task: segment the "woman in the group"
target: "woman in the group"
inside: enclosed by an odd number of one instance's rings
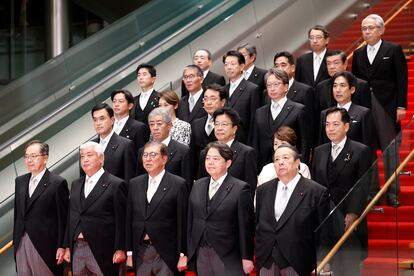
[[[181,120],[176,117],[176,110],[178,107],[179,101],[179,97],[173,90],[168,90],[163,92],[159,93],[159,106],[169,112],[171,116],[172,120],[172,127],[170,133],[171,138],[176,141],[189,146],[190,142],[191,134],[191,125],[187,122]]]
[[[288,144],[292,146],[296,146],[296,142],[297,138],[295,131],[291,128],[286,126],[281,126],[283,127],[278,128],[274,134],[272,139],[273,143],[273,149],[275,150],[282,144]],[[274,165],[273,163],[268,163],[270,164],[265,165],[260,173],[258,177],[258,186],[277,177]],[[311,178],[309,167],[305,164],[301,162],[299,166],[299,172],[303,177],[307,178]]]

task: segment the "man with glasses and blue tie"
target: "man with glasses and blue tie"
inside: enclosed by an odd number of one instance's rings
[[[22,276],[41,275],[63,275],[63,267],[62,263],[65,252],[64,244],[63,243],[66,225],[69,196],[67,181],[61,177],[49,171],[46,166],[49,155],[49,146],[41,141],[35,140],[28,143],[25,148],[24,161],[29,173],[23,175],[16,178],[15,185],[13,243],[14,245],[17,274]]]

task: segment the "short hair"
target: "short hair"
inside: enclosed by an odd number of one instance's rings
[[[376,23],[378,27],[381,27],[379,28],[384,29],[384,25],[385,26],[383,18],[377,14],[370,14],[364,18],[363,21],[367,19],[371,19],[375,20]]]
[[[216,91],[219,93],[220,100],[226,99],[225,100],[229,99],[228,98],[228,95],[224,87],[216,83],[212,83],[214,84],[207,85],[204,91],[207,91],[208,89]]]
[[[222,107],[224,108],[219,108],[212,114],[214,122],[218,116],[223,115],[227,115],[230,119],[232,123],[233,126],[239,126],[240,124],[240,117],[237,111],[229,107]]]
[[[268,78],[272,75],[274,75],[277,79],[281,80],[283,84],[288,84],[289,82],[289,78],[287,73],[283,70],[279,68],[272,68],[268,70],[268,71],[265,75],[265,83],[267,82]]]
[[[99,156],[104,156],[104,150],[102,145],[96,142],[92,141],[87,141],[80,146],[79,150],[81,151],[87,148],[91,147],[98,155]]]
[[[348,71],[342,71],[344,72],[339,72],[335,73],[335,75],[331,78],[333,79],[332,84],[332,89],[333,87],[334,82],[338,77],[342,77],[346,79],[348,83],[349,87],[349,88],[356,87],[357,81],[356,77],[350,72]]]
[[[282,52],[277,52],[274,57],[273,63],[275,63],[277,58],[282,57],[286,57],[288,59],[288,63],[291,65],[295,65],[294,57],[293,56],[290,52],[286,51],[280,51]]]
[[[171,90],[167,90],[159,93],[158,94],[159,99],[163,98],[167,103],[174,106],[179,104],[179,98],[175,91]]]
[[[130,103],[134,104],[134,99],[131,92],[128,90],[116,90],[111,93],[111,100],[113,101],[115,96],[118,94],[123,94],[128,103]]]
[[[347,59],[347,57],[344,51],[340,50],[334,50],[332,51],[327,51],[326,56],[326,57],[337,56],[335,55],[340,55],[340,57],[342,61],[342,63],[345,63]]]
[[[222,60],[224,64],[226,59],[226,58],[230,56],[233,56],[237,58],[239,64],[245,64],[245,59],[243,55],[239,52],[235,50],[231,50],[227,52],[226,53],[223,57]]]
[[[299,159],[300,159],[300,155],[296,147],[291,145],[285,144],[280,145],[277,149],[277,150],[282,148],[286,148],[290,149],[293,153],[293,157],[295,161]],[[276,152],[275,150],[275,152],[274,155]]]
[[[94,112],[100,110],[105,109],[111,118],[114,117],[114,112],[112,108],[113,107],[111,107],[106,103],[100,103],[96,105],[92,108],[91,113],[92,118],[94,113]]]
[[[168,150],[166,145],[160,142],[152,141],[150,141],[146,143],[143,148],[143,153],[145,150],[145,149],[151,146],[159,146],[160,148],[160,152],[161,156],[167,156],[168,158]]]
[[[46,143],[39,140],[31,140],[33,141],[29,141],[25,146],[24,150],[26,153],[27,148],[32,145],[38,144],[40,148],[40,154],[49,156],[49,145]]]
[[[171,123],[172,121],[171,115],[164,109],[160,107],[157,107],[150,112],[148,116],[148,123],[152,117],[157,116],[161,116],[163,121],[166,123]]]
[[[144,68],[147,69],[151,76],[152,77],[156,77],[156,70],[154,66],[150,64],[146,63],[141,63],[143,64],[138,65],[136,71],[136,75],[138,75],[140,69]]]
[[[287,126],[281,126],[283,127],[279,127],[274,133],[272,137],[272,141],[273,143],[276,138],[278,139],[286,142],[293,146],[296,146],[297,138],[297,136],[294,130],[291,128]]]
[[[198,51],[205,51],[207,54],[208,60],[211,60],[212,55],[210,51],[206,49],[199,49],[195,51],[193,55],[193,59],[195,55]]]
[[[257,52],[257,51],[256,47],[248,43],[244,43],[240,45],[239,45],[237,49],[237,51],[241,50],[242,49],[246,49],[249,54],[250,57],[255,56],[254,61],[256,60]]]
[[[221,157],[225,159],[226,161],[234,159],[233,158],[233,152],[231,148],[225,143],[217,141],[213,142],[211,142],[206,146],[205,151],[206,155],[211,148],[217,149]]]
[[[326,113],[326,119],[330,114],[338,112],[341,114],[341,120],[344,124],[349,123],[350,123],[350,117],[346,109],[344,108],[334,107],[332,107],[328,109]]]
[[[203,73],[202,69],[198,66],[194,64],[189,64],[191,65],[187,65],[184,69],[183,72],[187,69],[192,69],[196,70],[197,74],[199,77],[203,77]]]
[[[325,40],[327,38],[329,38],[329,32],[326,28],[325,26],[321,25],[317,25],[313,26],[313,27],[309,29],[308,33],[308,37],[309,37],[312,30],[318,30],[322,32],[324,36]]]

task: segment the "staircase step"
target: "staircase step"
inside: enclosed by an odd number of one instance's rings
[[[368,245],[368,251],[369,257],[382,258],[396,258],[397,256],[401,258],[411,258],[413,253],[410,245],[414,240],[392,240],[370,239]]]
[[[368,215],[368,220],[371,222],[385,222],[383,221],[393,222],[397,221],[397,220],[401,222],[413,222],[414,220],[414,206],[401,206],[397,208],[395,208],[388,206],[381,206],[381,208],[383,208],[384,213],[374,212],[370,212]],[[414,240],[414,235],[413,238]]]
[[[370,239],[403,239],[410,240],[408,239],[414,240],[414,222],[400,222],[396,223],[390,222],[374,222],[368,221],[368,235]],[[398,227],[398,232],[397,230]]]

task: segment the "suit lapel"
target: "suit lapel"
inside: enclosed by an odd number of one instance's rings
[[[323,172],[324,183],[329,183],[328,175],[328,171],[327,171],[329,163],[331,162],[331,145],[330,141],[328,145],[323,148],[323,150],[321,150],[320,162],[320,166],[322,166],[324,173]]]
[[[154,90],[153,90],[143,111],[145,112],[149,112],[149,110],[158,106],[158,101],[157,92]],[[138,101],[138,105],[139,107],[139,103]]]
[[[341,151],[337,157],[334,162],[336,166],[335,175],[333,175],[331,183],[335,183],[337,179],[340,175],[342,171],[349,162],[351,157],[353,153],[351,147],[350,149],[350,144],[349,139],[347,139],[343,149]]]
[[[100,178],[92,190],[89,194],[84,203],[83,210],[85,210],[89,208],[102,194],[107,188],[110,184],[109,179],[109,173],[105,172]]]
[[[321,62],[316,79],[315,80],[316,83],[319,83],[322,76],[326,71],[327,70],[325,65],[326,63],[326,56],[328,51],[326,51],[324,56]],[[313,63],[312,61],[312,65],[313,67]],[[311,68],[313,68],[312,66]],[[313,58],[313,55],[312,56]]]
[[[294,101],[297,95],[297,88],[296,81],[294,80],[291,87],[289,89],[286,95],[290,100]]]
[[[105,163],[109,162],[109,161],[119,145],[118,146],[117,136],[116,138],[117,134],[115,133],[113,133],[111,138],[108,143],[108,145],[107,145],[104,153],[105,157]]]
[[[71,195],[70,194],[71,199],[70,199],[75,205],[77,210],[80,212],[82,211],[81,197],[83,196],[84,189],[83,189],[85,181],[85,176],[82,177],[77,180],[77,181],[72,184],[72,188]]]
[[[211,200],[210,211],[207,216],[210,216],[217,208],[221,203],[227,196],[230,192],[233,186],[233,183],[229,181],[229,177],[230,175],[228,174],[223,182],[219,188],[216,193]]]
[[[128,119],[125,124],[123,128],[119,134],[119,136],[121,136],[125,137],[129,139],[130,137],[130,129],[131,121],[129,121],[133,119],[129,118]]]
[[[47,170],[46,170],[42,178],[38,184],[32,195],[33,196],[29,199],[27,209],[25,210],[29,210],[38,197],[43,193],[50,184],[49,178],[50,176],[50,172]]]
[[[199,110],[203,108],[202,106],[202,102],[203,96],[204,93],[202,93],[198,100],[193,108],[193,110],[189,113],[189,117],[188,120],[191,121],[193,120],[196,115],[199,111]]]
[[[171,159],[172,160],[175,155],[177,151],[175,144],[173,140],[170,140],[170,141],[167,148],[168,154],[168,159],[167,163],[169,163]]]
[[[146,216],[148,219],[157,208],[161,201],[167,193],[169,189],[168,176],[166,171],[155,193],[152,198],[150,203],[147,208],[147,216]]]
[[[356,111],[355,113],[355,108],[353,103],[351,103],[351,105],[348,111],[348,113],[350,116],[350,126],[359,122],[359,115]]]
[[[26,196],[28,196],[28,189],[31,175],[29,172],[19,184],[19,192],[17,196],[21,197],[20,198],[20,205],[23,217],[25,215],[26,211]]]
[[[248,79],[248,81],[255,83],[256,83],[257,78],[258,80],[259,75],[257,71],[257,67],[255,66],[252,71]]]
[[[270,200],[269,204],[267,204],[268,211],[271,215],[272,214],[273,219],[272,224],[276,232],[277,228],[277,222],[275,216],[275,202],[277,190],[277,188],[279,180],[277,177],[276,179],[272,180],[274,184],[270,185]]]
[[[282,109],[278,115],[275,119],[274,124],[278,127],[274,128],[276,129],[280,126],[281,126],[284,121],[289,115],[289,114],[293,109],[294,108],[290,101],[288,100],[285,104]]]
[[[232,95],[229,100],[229,105],[230,107],[234,107],[236,103],[241,96],[244,92],[246,88],[247,84],[247,81],[244,79],[242,79],[242,80],[238,86],[234,91]]]
[[[381,62],[387,51],[387,47],[388,46],[384,45],[384,41],[382,41],[381,45],[371,65],[371,69],[369,72],[369,78],[371,78],[371,77],[380,66]],[[366,51],[365,52],[366,54]],[[369,61],[368,62],[369,64]]]
[[[302,179],[304,177],[301,177],[294,190],[293,191],[291,196],[286,207],[279,220],[277,226],[277,230],[278,230],[283,227],[283,226],[298,207],[306,195],[305,187],[303,186]]]
[[[233,157],[232,166],[235,162],[235,161],[237,158],[240,151],[240,143],[237,141],[233,141],[233,144],[232,142],[231,148],[234,154],[233,153]]]

